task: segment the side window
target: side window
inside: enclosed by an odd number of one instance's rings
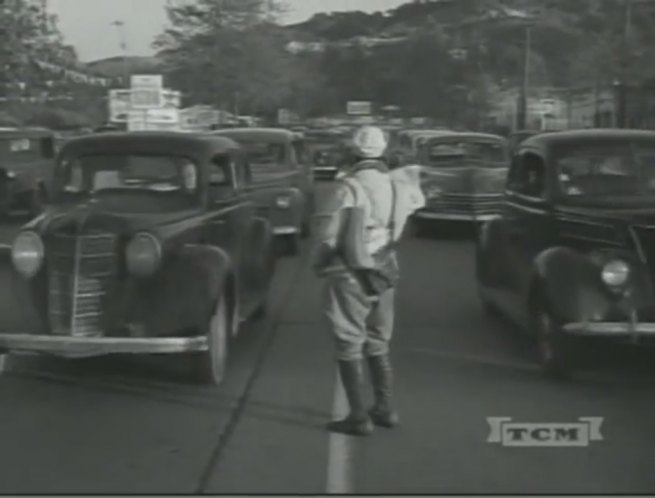
[[[234,164],[236,186],[238,189],[242,189],[248,186],[251,182],[251,178],[249,174],[249,165],[246,160],[245,156],[240,156],[234,159]]]
[[[218,154],[212,158],[209,169],[209,173],[208,186],[210,198],[215,201],[220,201],[234,192],[233,175],[234,168],[232,162],[232,158],[226,154]]]
[[[511,186],[511,190],[523,195],[536,198],[544,198],[546,189],[546,170],[544,160],[539,156],[530,152],[515,156],[515,160],[512,166],[511,177],[509,180]]]

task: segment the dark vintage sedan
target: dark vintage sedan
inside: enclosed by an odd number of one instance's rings
[[[655,332],[655,132],[630,130],[586,130],[552,133],[532,137],[523,142],[513,159],[502,214],[482,226],[477,247],[477,276],[481,300],[488,309],[499,311],[537,336],[540,363],[548,374],[563,377],[574,369],[580,344],[591,337],[650,344]]]
[[[217,384],[223,379],[230,339],[238,333],[241,321],[263,314],[274,265],[271,224],[259,214],[249,189],[249,173],[243,151],[234,141],[220,137],[199,137],[189,134],[166,132],[139,132],[92,135],[67,142],[57,158],[52,199],[42,215],[21,228],[10,247],[4,246],[0,252],[0,287],[3,296],[0,341],[0,352],[27,351],[70,357],[86,357],[117,353],[188,353],[195,358],[194,364],[205,380]]]
[[[498,212],[503,196],[504,187],[510,160],[507,141],[500,136],[477,133],[448,132],[426,139],[419,148],[417,162],[423,167],[422,186],[426,196],[427,206],[416,213],[415,220],[422,231],[427,230],[434,222],[447,221],[481,222],[487,220]]]
[[[285,242],[287,253],[296,254],[300,251],[301,238],[309,235],[311,219],[315,207],[314,186],[314,177],[302,135],[285,129],[251,128],[236,128],[213,132],[213,136],[223,136],[234,140],[240,144],[247,153],[253,179],[252,192],[253,196],[260,207],[268,210],[274,234]]]
[[[0,216],[6,216],[14,209],[29,210],[31,215],[36,216],[40,211],[48,195],[49,186],[52,175],[56,150],[55,135],[52,131],[40,128],[0,128]]]

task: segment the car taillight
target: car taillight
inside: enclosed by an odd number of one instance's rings
[[[276,199],[276,206],[281,209],[288,209],[291,205],[291,198],[287,196],[278,196]]]
[[[27,278],[31,278],[37,274],[43,264],[44,256],[44,246],[41,238],[36,232],[26,231],[18,234],[14,240],[11,250],[12,261],[15,268],[20,274]]]
[[[153,275],[157,270],[161,262],[162,254],[162,248],[158,239],[151,234],[142,232],[135,235],[128,244],[126,251],[126,256],[128,271],[132,274],[138,277],[147,277]]]

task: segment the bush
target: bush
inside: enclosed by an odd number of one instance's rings
[[[0,111],[0,127],[13,127],[20,126],[20,121],[10,114],[4,111]]]
[[[83,114],[72,111],[61,109],[49,109],[40,109],[31,114],[26,121],[28,125],[48,128],[56,130],[61,129],[79,128],[86,127],[91,127],[93,124],[89,118]]]

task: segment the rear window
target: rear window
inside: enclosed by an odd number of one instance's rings
[[[258,141],[240,141],[241,146],[246,150],[251,168],[253,182],[264,182],[270,179],[277,174],[289,172],[293,168],[288,160],[286,144]]]
[[[0,158],[7,160],[21,162],[26,162],[52,158],[54,154],[54,142],[52,138],[0,138]]]
[[[502,144],[498,143],[477,141],[463,141],[457,142],[437,143],[428,145],[428,160],[430,164],[437,165],[454,161],[460,161],[464,159],[474,159],[492,163],[501,163],[508,160],[507,148]]]

